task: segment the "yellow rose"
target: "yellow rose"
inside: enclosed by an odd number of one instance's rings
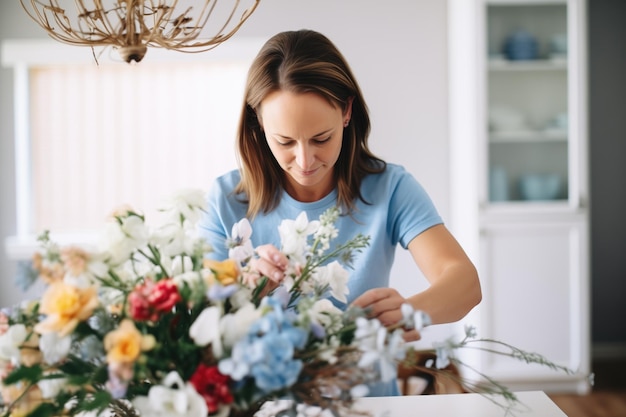
[[[207,259],[203,259],[203,267],[211,270],[215,278],[220,284],[225,286],[233,284],[236,282],[239,275],[239,269],[237,263],[231,259],[227,259],[223,261],[218,261]],[[212,284],[212,281],[207,284]]]
[[[89,318],[99,303],[97,297],[97,291],[95,287],[84,288],[79,288],[60,281],[54,283],[49,286],[43,295],[41,300],[40,311],[48,316],[44,320],[36,325],[35,330],[39,333],[58,332],[61,338],[66,336],[72,332],[79,322]]]
[[[150,350],[154,347],[155,341],[154,337],[150,335],[145,336],[138,330],[130,319],[123,319],[116,330],[109,332],[104,339],[104,346],[107,353],[107,359],[109,363],[126,363],[136,361],[142,351]]]

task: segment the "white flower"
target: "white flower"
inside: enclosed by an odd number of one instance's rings
[[[62,280],[67,284],[80,288],[87,288],[93,286],[99,286],[99,281],[96,277],[103,277],[107,275],[108,271],[108,265],[100,259],[100,255],[96,253],[91,253],[85,269],[81,274],[74,275],[69,269]]]
[[[357,343],[362,350],[368,350],[375,349],[377,344],[378,331],[382,328],[380,321],[373,319],[369,320],[363,317],[358,317],[355,322],[357,327],[355,334],[355,343]]]
[[[39,348],[43,355],[45,363],[52,364],[59,362],[67,356],[71,347],[71,336],[59,337],[58,332],[49,332],[42,334],[39,340]]]
[[[422,331],[425,327],[432,324],[431,320],[429,315],[424,312],[420,310],[415,311],[413,307],[408,303],[403,303],[401,309],[403,320],[406,329],[414,329],[418,331]]]
[[[318,252],[321,255],[330,248],[330,241],[338,236],[338,229],[331,223],[322,223],[318,230],[313,237],[319,241]]]
[[[233,247],[229,249],[228,257],[236,261],[240,264],[242,264],[250,259],[254,254],[254,249],[251,242],[249,241],[239,246]]]
[[[161,211],[165,213],[169,221],[175,223],[179,223],[185,220],[193,224],[195,224],[200,218],[205,206],[205,194],[203,190],[197,189],[182,189],[177,192],[166,201]]]
[[[337,348],[341,345],[341,341],[337,337],[333,336],[325,343],[322,346],[319,350],[317,356],[320,360],[328,362],[330,364],[335,364],[338,359],[337,354],[338,350]]]
[[[172,371],[165,378],[162,385],[153,386],[149,391],[148,396],[138,396],[133,399],[133,405],[139,410],[141,417],[206,417],[208,413],[208,409],[205,401],[190,383],[185,384],[177,372]]]
[[[0,359],[9,360],[16,364],[20,362],[21,355],[20,354],[20,347],[25,341],[28,335],[25,325],[21,324],[16,324],[11,326],[10,326],[6,332],[0,336]]]
[[[348,271],[343,268],[339,262],[333,261],[327,265],[318,268],[315,274],[315,278],[320,285],[328,285],[332,296],[340,302],[347,303],[347,296],[349,293],[349,289],[348,285],[349,275]]]
[[[188,272],[193,271],[193,260],[188,256],[184,256],[180,255],[174,257],[171,263],[170,271],[163,271],[168,275],[172,276],[176,276]]]
[[[247,218],[246,217],[233,225],[231,233],[231,237],[228,242],[229,250],[228,256],[241,264],[248,261],[254,254],[254,250],[250,238],[252,234],[252,228]]]
[[[342,325],[340,318],[342,310],[337,307],[328,299],[318,299],[308,311],[302,314],[308,314],[311,321],[321,325],[329,332],[333,332],[340,329]]]
[[[279,399],[277,400],[264,402],[259,411],[255,415],[255,417],[273,417],[277,415],[282,412],[289,410],[293,404],[293,400],[283,399]]]
[[[52,378],[50,379],[42,379],[36,383],[41,391],[42,397],[46,399],[50,399],[56,397],[67,384],[67,378]]]
[[[219,358],[222,354],[222,347],[220,331],[220,308],[213,306],[204,309],[190,327],[189,332],[190,336],[198,346],[206,346],[211,343],[214,354]]]
[[[242,307],[233,314],[227,314],[222,317],[220,323],[220,331],[224,345],[230,348],[247,333],[251,325],[261,317],[262,313],[261,311],[255,308],[254,304],[248,303]]]
[[[297,411],[296,417],[333,417],[335,414],[328,409],[324,409],[318,406],[312,406],[304,404],[296,404],[296,413]]]
[[[197,271],[190,271],[181,274],[175,275],[172,278],[175,283],[179,289],[183,288],[185,283],[192,288],[196,287],[203,282],[203,278],[201,273]]]
[[[142,218],[136,215],[129,215],[126,217],[122,217],[119,222],[117,219],[108,222],[105,226],[102,245],[105,251],[109,253],[113,264],[118,264],[128,259],[131,253],[138,248],[142,247],[148,240],[148,230]]]
[[[382,326],[374,326],[378,328],[372,338],[366,338],[368,343],[359,344],[359,346],[364,352],[359,361],[358,366],[364,368],[376,365],[382,382],[389,381],[396,377],[397,371],[397,361],[404,358],[405,352],[403,348],[403,339],[402,335],[403,331],[399,329],[395,331],[387,338],[388,334],[386,328]],[[373,346],[371,342],[375,342]],[[377,320],[372,320],[377,323]]]
[[[307,240],[308,236],[316,232],[319,227],[320,221],[313,221],[309,222],[305,211],[302,211],[295,220],[286,219],[282,221],[278,229],[281,239],[282,250],[285,254],[293,257],[295,261],[304,264],[305,262],[304,256],[307,249]]]
[[[433,346],[436,350],[436,360],[435,367],[438,369],[442,369],[447,368],[450,364],[450,357],[454,356],[453,348],[446,342],[441,342],[437,343],[433,343]]]
[[[231,238],[235,241],[241,243],[249,241],[252,234],[252,228],[248,218],[244,218],[238,222],[234,224],[231,230]]]
[[[249,304],[252,296],[252,290],[247,287],[240,287],[238,291],[231,295],[229,299],[231,306],[235,309],[239,309]]]
[[[174,256],[184,251],[188,244],[187,240],[187,236],[184,229],[177,224],[171,223],[158,228],[153,231],[150,239],[158,245],[163,256]]]

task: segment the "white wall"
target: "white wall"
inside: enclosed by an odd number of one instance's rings
[[[370,107],[372,123],[371,145],[374,151],[387,160],[405,165],[427,189],[444,218],[448,217],[449,208],[447,116],[446,31],[446,0],[394,0],[390,1],[356,0],[262,0],[256,11],[235,36],[269,37],[280,31],[307,28],[322,32],[335,42],[351,64]],[[14,233],[14,193],[12,75],[10,70],[3,68],[0,72],[0,241]],[[18,1],[1,1],[0,6],[0,40],[26,38],[45,38],[43,31],[24,14]],[[10,304],[22,295],[12,286],[16,266],[0,251],[0,307]],[[394,283],[404,292],[414,292],[425,283],[416,278],[417,272],[407,255],[403,253],[396,263]],[[229,48],[227,42],[218,48]]]

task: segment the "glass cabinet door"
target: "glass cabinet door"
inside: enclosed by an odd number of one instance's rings
[[[488,199],[490,203],[509,202],[563,201],[569,199],[569,155],[568,62],[567,3],[550,1],[524,4],[517,2],[492,1],[486,4],[486,50],[487,122]]]

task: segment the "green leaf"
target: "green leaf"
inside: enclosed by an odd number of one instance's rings
[[[57,367],[65,374],[73,376],[74,375],[79,376],[88,374],[92,372],[96,367],[92,364],[81,359],[76,356],[69,356],[70,359]]]
[[[27,381],[31,383],[35,383],[42,379],[43,373],[43,368],[38,364],[29,367],[27,366],[22,366],[17,368],[8,375],[3,381],[3,385],[11,385],[16,383],[20,381]]]

